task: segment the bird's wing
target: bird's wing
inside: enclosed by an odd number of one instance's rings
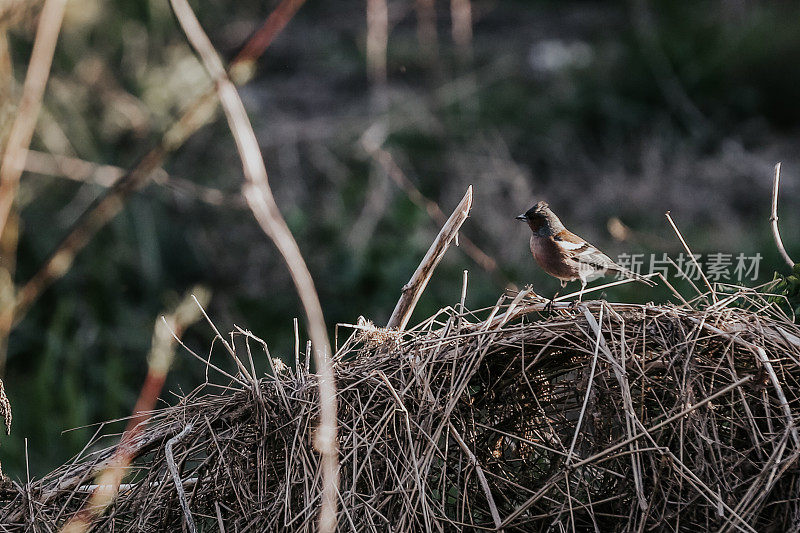
[[[561,251],[566,260],[576,262],[581,265],[590,267],[599,270],[625,270],[594,246],[587,242],[581,238],[565,229],[553,236],[554,241]]]
[[[625,277],[637,280],[651,286],[656,285],[653,281],[643,276],[617,264],[606,255],[594,246],[572,233],[565,229],[558,233],[553,238],[566,260],[578,263],[579,268],[589,268],[599,271],[605,271],[607,270],[617,272]]]

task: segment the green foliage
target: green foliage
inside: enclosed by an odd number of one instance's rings
[[[771,300],[784,305],[788,304],[797,320],[800,316],[800,263],[796,263],[793,267],[791,273],[786,276],[776,272],[773,278],[776,282],[771,292],[782,295],[786,299],[775,297]]]

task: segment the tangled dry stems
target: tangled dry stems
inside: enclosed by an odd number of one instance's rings
[[[340,531],[552,530],[603,531],[800,531],[797,420],[800,416],[800,328],[756,292],[740,290],[736,297],[705,308],[590,302],[579,308],[562,307],[549,320],[540,318],[544,300],[504,296],[495,308],[469,312],[446,308],[403,335],[360,322],[337,352],[335,364],[339,393]],[[180,404],[158,411],[131,445],[135,460],[118,497],[96,525],[98,531],[178,531],[186,521],[164,449],[169,439],[192,518],[200,531],[313,531],[320,501],[321,486],[319,457],[312,449],[312,428],[318,415],[316,376],[300,363],[294,368],[279,368],[253,385],[205,386],[181,399]],[[85,453],[40,480],[6,486],[0,517],[4,530],[56,530],[87,500],[93,479],[115,453],[111,447]],[[99,448],[99,437],[85,449]]]

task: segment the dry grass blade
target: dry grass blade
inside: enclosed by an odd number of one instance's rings
[[[186,0],[171,0],[171,5],[189,41],[198,54],[217,87],[217,92],[239,152],[247,182],[243,188],[244,195],[263,230],[273,241],[285,260],[306,313],[317,368],[320,375],[320,421],[315,439],[315,445],[322,455],[323,488],[319,524],[322,533],[336,530],[336,517],[338,482],[336,393],[330,358],[332,353],[318,296],[312,279],[298,246],[276,204],[269,185],[267,173],[255,134],[237,91],[228,77],[220,59]]]
[[[713,303],[717,303],[717,296],[707,277],[700,267],[695,256],[691,251],[689,247],[671,216],[669,210],[665,215],[687,253],[690,259],[701,276],[709,290]]]

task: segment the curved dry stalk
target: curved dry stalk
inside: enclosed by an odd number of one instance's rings
[[[778,227],[778,219],[777,210],[779,183],[780,179],[781,163],[779,161],[775,166],[772,195],[771,214],[769,219],[771,224],[774,239],[781,255],[791,269],[795,264],[787,252],[783,244]]]
[[[185,517],[187,527],[191,533],[197,533],[197,528],[194,522],[189,506],[183,484],[180,478],[179,472],[174,458],[173,449],[174,445],[191,432],[193,426],[190,422],[182,431],[168,440],[165,446],[164,455],[177,492],[179,501]]]
[[[285,260],[304,308],[309,326],[309,332],[314,348],[315,361],[320,379],[319,383],[320,399],[320,420],[315,439],[315,446],[322,456],[323,482],[322,505],[319,516],[319,531],[332,533],[336,528],[338,478],[336,392],[332,367],[330,360],[331,350],[320,302],[312,279],[298,246],[277,206],[269,185],[267,173],[257,140],[242,102],[235,87],[229,78],[217,53],[186,0],[171,0],[171,6],[183,30],[215,84],[219,98],[238,149],[247,181],[243,187],[243,193],[260,226],[272,240]]]

